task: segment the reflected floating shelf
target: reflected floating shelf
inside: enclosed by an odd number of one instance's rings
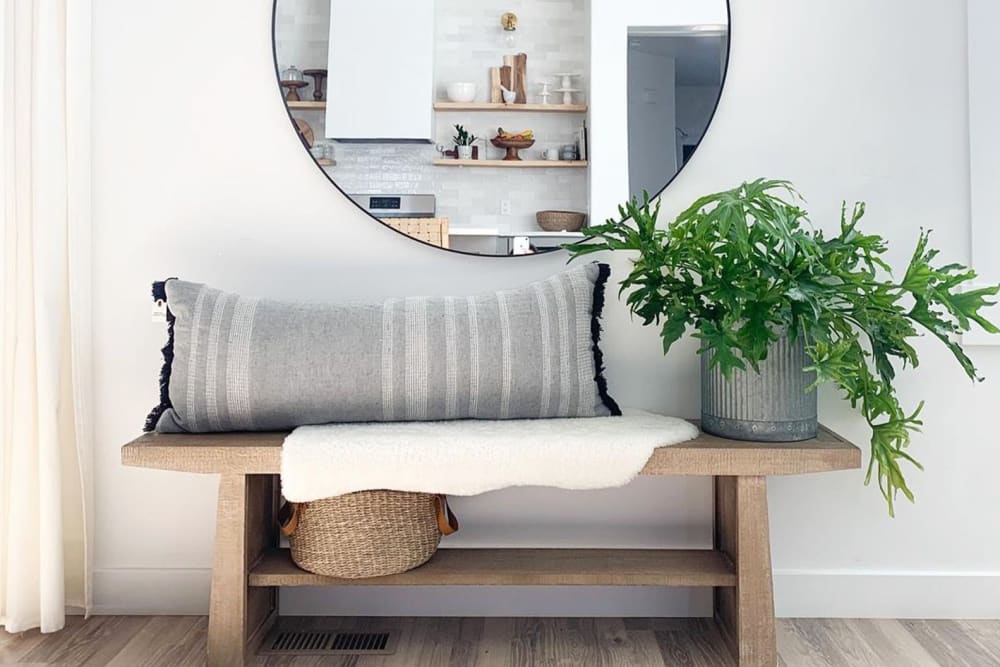
[[[289,109],[326,109],[326,101],[321,101],[303,100],[301,101],[286,101],[286,104]]]
[[[434,109],[438,111],[485,111],[518,112],[567,113],[585,113],[588,109],[587,104],[573,104],[569,105],[555,104],[515,104],[493,103],[466,103],[438,102],[434,104]]]
[[[432,162],[435,166],[454,167],[468,167],[521,168],[585,168],[589,165],[588,161],[522,160],[515,161],[511,160],[473,160],[451,159],[436,159]]]

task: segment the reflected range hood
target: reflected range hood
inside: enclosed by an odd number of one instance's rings
[[[382,0],[378,2],[360,2],[356,0],[331,0],[330,39],[329,45],[325,136],[338,142],[361,143],[433,143],[433,126],[434,0]]]

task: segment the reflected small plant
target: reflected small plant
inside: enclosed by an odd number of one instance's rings
[[[469,132],[461,125],[456,124],[454,127],[457,133],[453,138],[454,144],[457,146],[471,146],[477,139],[477,137]]]

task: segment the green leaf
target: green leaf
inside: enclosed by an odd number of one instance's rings
[[[662,325],[661,332],[664,354],[666,354],[674,343],[682,337],[686,330],[688,322],[684,315],[680,315],[674,316],[668,315]]]

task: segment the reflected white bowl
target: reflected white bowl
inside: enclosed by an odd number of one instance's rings
[[[446,91],[449,101],[457,103],[469,103],[475,100],[477,89],[476,83],[462,82],[450,83],[446,88]]]

